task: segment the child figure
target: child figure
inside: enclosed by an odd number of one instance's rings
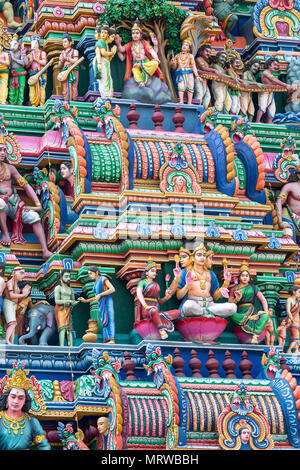
[[[269,346],[273,346],[275,341],[275,335],[273,323],[272,318],[272,310],[273,309],[269,308],[269,319],[266,325],[265,330],[265,344]]]
[[[278,345],[284,348],[285,343],[286,339],[286,330],[288,326],[287,320],[285,317],[281,322],[276,331],[278,334],[278,339],[277,337],[278,343]]]

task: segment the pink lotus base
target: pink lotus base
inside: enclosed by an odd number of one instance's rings
[[[244,332],[239,326],[236,326],[233,331],[239,342],[243,344],[247,344],[251,343],[253,336]],[[259,343],[264,339],[265,335],[265,329],[264,329],[258,338],[258,343]]]
[[[143,320],[143,321],[136,323],[135,322],[134,328],[139,334],[143,339],[150,340],[160,340],[161,338],[158,328],[154,325],[152,321],[148,320]]]
[[[175,328],[178,330],[185,340],[189,341],[193,341],[201,343],[212,343],[224,331],[226,327],[228,322],[223,318],[219,317],[209,318],[203,317],[184,318],[175,322]]]

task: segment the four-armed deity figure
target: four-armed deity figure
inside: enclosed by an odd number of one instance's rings
[[[185,317],[200,317],[198,316],[213,317],[217,316],[224,317],[233,315],[236,311],[236,306],[233,302],[216,303],[217,300],[228,297],[228,288],[231,276],[226,267],[224,269],[224,282],[221,289],[216,276],[211,269],[211,258],[213,253],[207,250],[203,243],[196,247],[191,255],[192,263],[182,271],[176,294],[178,299],[182,300],[180,308]]]
[[[142,29],[138,20],[136,20],[131,30],[132,38],[132,42],[127,43],[125,46],[122,46],[120,37],[116,35],[115,40],[118,50],[118,54],[121,60],[126,60],[126,70],[124,80],[126,81],[133,77],[138,86],[143,88],[147,83],[150,76],[156,76],[163,81],[163,75],[159,67],[160,61],[154,46],[153,48],[147,41],[142,38]],[[155,36],[151,36],[152,42],[156,40]]]

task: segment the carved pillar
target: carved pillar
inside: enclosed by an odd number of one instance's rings
[[[47,52],[47,57],[48,63],[53,58],[53,84],[52,95],[62,95],[62,87],[61,83],[57,79],[58,74],[61,70],[58,67],[58,62],[60,54],[63,50],[62,45],[62,41],[58,39],[47,39],[43,46],[43,50]]]

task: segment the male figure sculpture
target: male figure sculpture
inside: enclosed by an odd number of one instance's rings
[[[31,224],[34,232],[41,245],[43,258],[46,259],[53,254],[48,250],[44,231],[40,219],[39,213],[42,209],[41,204],[34,190],[20,174],[16,168],[7,162],[8,153],[5,136],[0,133],[0,227],[2,232],[2,236],[0,243],[4,246],[10,246],[11,242],[18,243],[24,243],[22,235],[22,223]],[[26,206],[20,198],[12,184],[12,179],[24,190],[28,198],[34,203],[34,207]],[[14,222],[12,238],[9,234],[7,224],[7,217],[11,218]]]

